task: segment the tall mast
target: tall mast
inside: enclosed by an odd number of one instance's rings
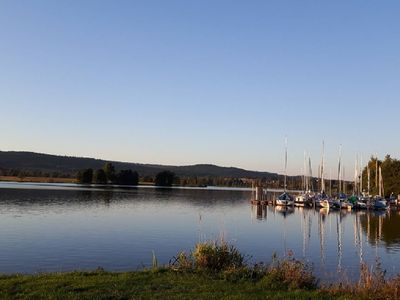
[[[359,173],[360,179],[359,178],[360,183],[360,187],[359,192],[361,196],[363,193],[363,167],[362,169],[363,163],[363,157],[361,153],[360,164],[360,175]]]
[[[355,164],[354,182],[353,193],[355,195],[357,194],[358,182],[358,155],[356,155]]]
[[[312,172],[311,158],[309,155],[309,179],[311,182],[311,188],[312,192],[314,190],[313,187]]]
[[[378,179],[378,171],[379,173],[378,166],[378,156],[376,156],[376,165],[375,184],[376,189],[378,190],[378,184],[379,186]]]
[[[307,187],[306,178],[306,152],[304,149],[303,164],[303,176],[302,174],[303,182],[302,180],[303,186],[302,185],[303,191],[306,191],[306,185]]]
[[[342,147],[340,144],[339,148],[339,152],[338,169],[337,177],[338,185],[338,194],[342,193],[341,192],[341,182],[340,178],[341,174],[341,155]]]
[[[379,167],[379,195],[381,198],[382,194],[382,180],[381,167]]]
[[[379,167],[379,195],[380,197],[384,197],[385,196],[384,191],[384,187],[382,173],[382,169],[380,165]]]
[[[343,188],[342,190],[345,195],[346,193],[346,187],[345,172],[345,168],[343,165],[342,180]]]
[[[287,185],[287,177],[286,179],[287,175],[287,137],[285,137],[285,167],[284,182],[284,190],[286,193]]]
[[[324,142],[323,140],[322,147],[322,153],[321,170],[321,193],[324,193],[325,192],[325,188],[324,173],[324,151],[325,145],[324,147]]]
[[[367,165],[367,187],[368,197],[370,194],[370,173],[369,162]]]

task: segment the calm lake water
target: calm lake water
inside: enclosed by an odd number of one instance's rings
[[[345,277],[351,280],[357,279],[360,262],[374,264],[377,257],[388,274],[400,273],[400,215],[398,211],[374,212],[323,211],[297,208],[285,212],[274,207],[260,208],[249,203],[250,192],[245,190],[183,189],[157,189],[146,187],[118,189],[83,188],[72,185],[51,185],[0,183],[0,273],[27,273],[94,269],[99,266],[113,271],[132,270],[151,265],[152,251],[156,254],[159,263],[167,263],[179,251],[192,249],[196,242],[203,240],[215,240],[222,237],[248,255],[251,262],[270,261],[274,252],[282,257],[291,250],[296,258],[305,260],[313,264],[315,273],[327,281]]]

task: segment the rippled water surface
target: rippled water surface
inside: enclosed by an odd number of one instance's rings
[[[167,263],[178,251],[191,249],[198,240],[217,239],[221,237],[234,244],[254,262],[269,261],[274,252],[281,256],[291,251],[297,258],[312,262],[316,274],[328,280],[343,276],[351,280],[357,277],[360,263],[374,264],[377,257],[389,274],[400,273],[400,215],[398,211],[376,212],[323,211],[298,208],[286,211],[273,207],[257,207],[249,204],[250,191],[244,190],[186,189],[158,189],[150,188],[110,189],[77,187],[72,185],[49,185],[0,183],[0,273],[31,273],[47,271],[62,271],[103,267],[108,270],[132,270],[151,265],[152,250],[160,263]]]

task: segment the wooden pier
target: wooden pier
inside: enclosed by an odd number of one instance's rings
[[[284,192],[284,190],[282,189],[268,189],[261,186],[253,186],[251,199],[250,201],[252,205],[276,205],[276,200],[278,196]],[[286,191],[292,195],[296,195],[300,194],[301,191],[300,191],[294,190],[296,191]]]

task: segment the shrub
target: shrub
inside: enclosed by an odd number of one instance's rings
[[[193,255],[195,267],[200,270],[206,270],[211,271],[218,272],[230,269],[238,269],[244,267],[244,256],[239,252],[237,248],[224,242],[222,242],[219,244],[215,242],[205,242],[203,243],[198,243],[195,248]]]
[[[260,282],[261,285],[270,289],[278,290],[287,289],[291,290],[296,289],[315,289],[317,286],[317,281],[315,277],[312,272],[312,268],[307,264],[298,260],[295,260],[290,254],[289,257],[284,259],[278,259],[275,255],[271,264],[267,267],[266,272],[264,276]]]

